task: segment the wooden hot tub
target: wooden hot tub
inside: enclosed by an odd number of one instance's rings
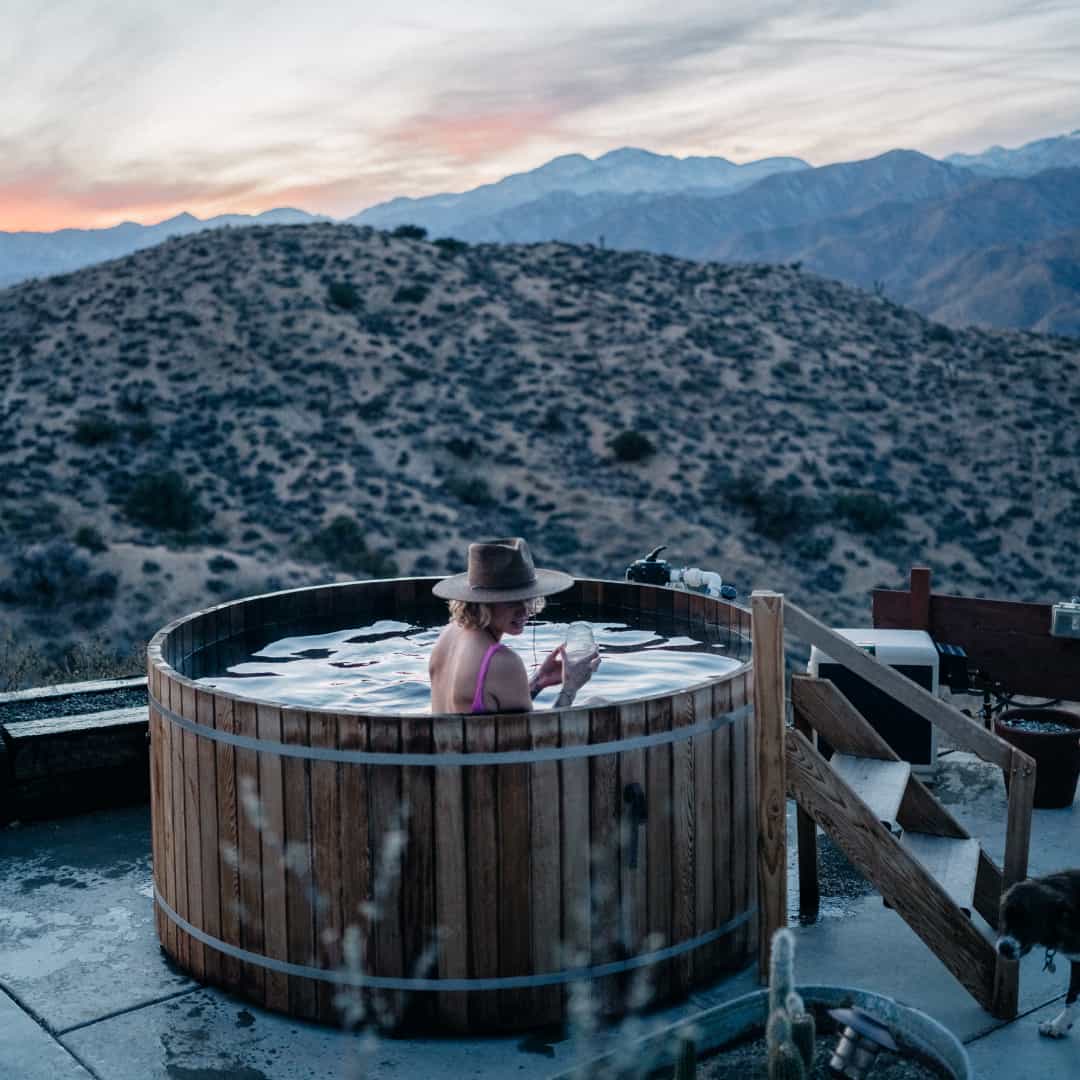
[[[433,578],[349,583],[276,593],[225,604],[176,620],[149,643],[152,816],[157,931],[164,949],[188,972],[272,1009],[325,1022],[356,1022],[363,1012],[383,1023],[473,1032],[534,1026],[562,1020],[570,994],[591,993],[599,1011],[612,1016],[628,1007],[646,979],[655,1003],[752,961],[757,943],[752,675],[748,660],[721,677],[676,693],[607,705],[484,717],[369,714],[298,710],[201,687],[192,680],[220,665],[244,641],[269,641],[311,625],[355,626],[376,618],[417,618],[446,608],[430,594]],[[622,582],[582,580],[549,603],[573,605],[604,619],[639,615],[663,625],[750,638],[750,615],[739,606],[693,594]]]

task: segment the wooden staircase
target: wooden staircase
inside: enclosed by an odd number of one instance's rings
[[[792,604],[784,604],[777,594],[755,594],[755,618],[763,623],[755,632],[755,664],[759,661],[758,641],[774,641],[786,628],[949,733],[954,743],[1009,771],[1010,789],[1004,870],[998,867],[867,721],[831,682],[808,675],[792,675],[790,689],[794,726],[785,730],[773,753],[768,740],[759,735],[759,776],[765,777],[759,797],[766,846],[780,844],[777,798],[782,791],[796,800],[801,914],[814,917],[818,906],[816,827],[820,826],[976,1000],[997,1018],[1015,1018],[1018,1004],[1018,964],[998,956],[988,935],[972,919],[973,910],[996,929],[1001,895],[1008,886],[1026,876],[1034,776],[1032,760]],[[783,654],[771,656],[760,689],[774,690],[770,701],[757,697],[759,722],[770,728],[784,703],[773,687]],[[775,902],[776,857],[768,849],[759,870],[767,903],[766,917],[782,926]],[[818,734],[834,749],[828,762],[816,747]],[[778,772],[783,778],[781,789],[774,788]]]

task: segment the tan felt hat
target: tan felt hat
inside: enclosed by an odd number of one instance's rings
[[[517,537],[473,543],[468,547],[468,572],[443,579],[433,587],[433,595],[444,599],[483,603],[509,602],[558,593],[572,586],[574,578],[559,571],[535,568],[525,539]]]

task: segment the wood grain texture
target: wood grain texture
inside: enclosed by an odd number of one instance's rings
[[[359,975],[374,970],[373,922],[371,912],[379,833],[370,828],[369,778],[375,767],[362,764],[344,763],[339,766],[341,818],[337,825],[341,866],[341,914],[343,963],[352,974]],[[365,751],[369,749],[370,732],[367,718],[343,713],[337,717],[338,746],[344,750]],[[359,988],[341,990],[337,997],[346,1021],[365,1018],[370,1004],[368,995]]]
[[[285,824],[282,757],[261,751],[258,756],[262,882],[262,911],[265,955],[282,960],[288,960],[288,920],[284,855]],[[267,970],[265,978],[265,1002],[267,1007],[279,1011],[287,1011],[289,1004],[289,978],[280,972]],[[282,711],[275,707],[256,705],[257,736],[261,741],[282,742]]]
[[[435,769],[435,804],[434,817],[437,889],[438,953],[438,974],[440,978],[461,979],[469,977],[469,945],[467,852],[466,844],[464,768],[450,765]],[[469,1030],[469,992],[448,991],[437,994],[440,1022],[453,1031],[464,1032]],[[437,753],[461,753],[464,749],[463,716],[438,716],[433,718],[433,743]]]
[[[635,785],[645,794],[646,813],[650,808],[644,749],[623,751],[618,757],[619,769],[618,785],[620,820],[620,940],[623,953],[632,957],[648,950],[648,880],[649,876],[647,820],[635,827],[626,796],[628,788]],[[618,738],[624,742],[647,734],[646,708],[643,702],[627,702],[620,705]],[[624,981],[623,1000],[637,1001],[644,997],[646,988],[651,995],[652,972],[643,967]],[[630,865],[631,850],[636,846],[637,866]]]
[[[620,924],[620,829],[621,793],[618,789],[618,754],[604,754],[589,758],[589,827],[592,869],[591,940],[591,963],[600,964],[621,959]],[[619,722],[617,706],[589,709],[589,741],[594,744],[618,741]],[[609,976],[593,981],[593,991],[603,1016],[616,1016],[622,1009],[621,976]]]
[[[437,925],[436,904],[434,804],[435,769],[407,765],[402,770],[402,800],[407,813],[408,841],[403,855],[402,876],[402,929],[405,971],[411,977],[432,977],[437,965],[436,939]],[[408,716],[401,719],[402,747],[404,753],[430,754],[433,749],[431,716]],[[422,991],[409,994],[405,1018],[410,1025],[430,1026],[435,1014],[436,1001],[434,993]]]
[[[714,877],[715,842],[712,831],[714,819],[713,758],[713,734],[696,735],[692,741],[695,819],[694,876],[695,889],[694,912],[694,932],[696,937],[716,928],[715,882]],[[690,694],[694,707],[695,722],[701,723],[713,717],[713,696],[711,688],[706,687]],[[707,949],[699,948],[690,954],[692,978],[695,983],[705,982],[710,974],[712,959]]]
[[[563,949],[561,886],[561,814],[558,761],[538,762],[529,766],[529,822],[530,892],[531,942],[533,970],[538,973],[562,971]],[[558,717],[544,710],[529,715],[529,745],[534,749],[552,749],[559,745]],[[562,990],[557,986],[534,989],[532,996],[532,1011],[538,1025],[557,1023],[562,1019]]]
[[[784,644],[785,607],[782,595],[756,590],[752,595],[755,722],[755,745],[754,750],[758,839],[758,892],[761,911],[761,932],[759,940],[759,979],[764,983],[768,977],[769,952],[773,934],[787,923],[786,870],[786,792],[784,742],[785,734],[785,677]]]
[[[216,743],[208,738],[197,738],[198,810],[200,821],[200,871],[202,895],[202,917],[201,928],[214,938],[221,939],[221,906],[220,843],[215,747]],[[196,722],[211,728],[215,726],[213,697],[204,691],[197,690],[193,693]],[[204,949],[204,977],[210,982],[221,983],[223,954],[207,945]]]
[[[342,891],[343,877],[339,832],[352,826],[346,822],[341,809],[339,766],[336,762],[312,761],[311,766],[312,894],[314,912],[313,927],[317,966],[327,970],[343,967],[342,936],[344,928]],[[337,749],[337,717],[313,711],[309,716],[309,737],[312,747]],[[317,988],[317,1009],[319,1019],[325,1023],[334,1023],[338,1014],[333,1000],[336,992],[332,983],[320,982]]]
[[[647,795],[649,802],[649,815],[645,832],[647,840],[646,856],[650,870],[647,884],[648,900],[648,927],[655,948],[666,948],[673,943],[672,907],[673,885],[672,844],[674,807],[672,779],[672,750],[670,745],[648,747],[646,754]],[[670,731],[672,727],[672,704],[670,698],[657,698],[646,702],[646,716],[649,735]],[[657,966],[653,976],[655,993],[660,1000],[670,998],[672,990],[672,963],[666,962]]]
[[[499,974],[505,976],[529,974],[533,969],[532,953],[530,869],[529,764],[499,766],[497,770],[498,858],[498,940]],[[528,714],[513,714],[494,718],[493,723],[498,751],[529,750]],[[532,1004],[532,990],[504,990],[499,994],[500,1026],[511,1028],[529,1015]]]
[[[188,900],[188,856],[187,852],[189,835],[187,827],[185,789],[185,760],[184,731],[171,724],[171,791],[174,851],[175,883],[175,911],[190,923],[190,908]],[[176,957],[181,965],[190,970],[191,959],[190,952],[191,939],[188,934],[178,928],[174,928]],[[167,682],[168,700],[162,702],[175,712],[182,711],[182,694],[180,682],[170,678]]]
[[[235,756],[238,811],[238,866],[240,882],[242,947],[246,950],[261,955],[265,947],[263,917],[261,817],[259,783],[259,755],[253,750],[235,749]],[[265,1000],[265,969],[244,962],[241,972],[241,985],[244,993],[260,1002]],[[249,737],[258,737],[255,703],[237,700],[234,706],[234,719],[237,733]]]
[[[284,863],[286,872],[287,956],[290,962],[307,966],[318,966],[318,958],[315,946],[315,927],[313,861],[312,801],[310,764],[302,758],[282,757],[284,816]],[[288,976],[289,1014],[312,1020],[319,1015],[319,986],[315,980]],[[287,744],[302,746],[311,744],[308,717],[305,711],[286,709],[281,713],[282,741]]]
[[[499,871],[497,766],[469,767],[466,777],[466,816],[468,863],[470,977],[493,977],[499,975]],[[475,992],[470,997],[470,1022],[474,1029],[493,1030],[498,1028],[500,1019],[498,994],[494,992]],[[465,720],[465,748],[471,752],[489,752],[495,750],[495,729],[490,717],[471,717]]]
[[[369,767],[369,831],[373,862],[376,868],[374,891],[376,915],[373,930],[373,971],[385,976],[405,976],[403,906],[403,847],[398,836],[408,834],[407,811],[402,802],[402,770],[394,765],[379,765]],[[370,748],[374,752],[397,753],[401,752],[401,728],[396,717],[374,716],[369,720]],[[405,992],[377,990],[371,995],[380,1025],[393,1029],[404,1020],[406,1006]]]
[[[861,804],[853,791],[833,772],[799,732],[790,731],[787,738],[786,756],[792,779],[808,812],[826,829],[856,867],[864,874],[939,959],[984,1008],[992,1009],[995,966],[994,949],[931,876],[904,849],[882,824]]]
[[[590,851],[589,847],[590,793],[588,760],[578,758],[559,761],[561,780],[561,803],[560,808],[563,940],[565,947],[563,967],[587,966],[590,961],[592,944]],[[560,743],[564,748],[588,743],[588,713],[583,710],[562,710],[559,715]]]
[[[694,938],[696,925],[695,912],[696,895],[695,864],[697,837],[696,795],[693,740],[682,739],[672,744],[672,941],[675,945]],[[687,692],[673,697],[672,728],[688,727],[697,722],[693,696]],[[672,989],[675,994],[686,993],[692,982],[692,955],[684,952],[672,961]]]

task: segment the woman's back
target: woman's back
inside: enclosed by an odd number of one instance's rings
[[[483,630],[468,629],[452,622],[445,627],[432,651],[429,668],[432,690],[432,712],[436,714],[486,712],[508,709],[511,703],[502,700],[517,681],[526,682],[522,661],[508,647],[497,644],[489,633]],[[517,708],[529,708],[528,704],[515,702]],[[482,685],[480,678],[482,668],[486,668]],[[507,686],[508,677],[512,680]]]

